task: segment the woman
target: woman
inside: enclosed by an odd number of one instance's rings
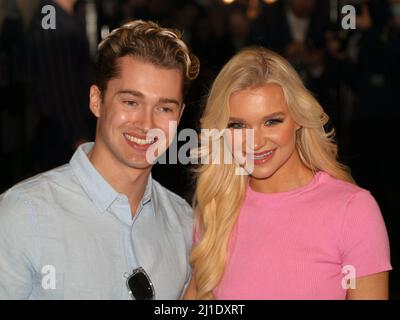
[[[337,161],[337,147],[333,139],[333,132],[325,133],[324,126],[329,119],[322,108],[304,86],[294,69],[280,56],[263,48],[249,48],[238,53],[225,65],[213,84],[200,127],[243,133],[245,129],[253,129],[254,139],[249,147],[249,140],[243,139],[245,165],[253,162],[252,170],[248,176],[236,174],[241,159],[220,164],[211,163],[200,166],[196,192],[197,222],[194,239],[195,243],[191,256],[193,276],[184,298],[191,299],[388,299],[388,272],[391,268],[387,233],[378,205],[369,192],[355,185],[347,168]]]

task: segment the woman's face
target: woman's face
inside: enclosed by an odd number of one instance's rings
[[[233,93],[229,100],[230,116],[228,124],[228,128],[231,134],[235,134],[234,139],[230,141],[230,145],[233,146],[234,157],[238,160],[238,156],[244,156],[247,168],[249,163],[253,163],[254,167],[251,176],[257,179],[265,179],[277,174],[282,175],[282,178],[288,177],[298,166],[301,162],[296,149],[296,131],[299,127],[288,113],[283,91],[279,85],[273,84],[269,84],[261,86],[249,88]],[[246,138],[245,129],[252,129],[254,133],[254,139]],[[236,134],[242,137],[242,141],[238,141]]]

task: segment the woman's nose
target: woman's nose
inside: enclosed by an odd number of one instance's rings
[[[266,138],[261,129],[256,128],[254,129],[249,129],[252,131],[249,131],[246,135],[247,147],[255,151],[260,150],[266,143]]]

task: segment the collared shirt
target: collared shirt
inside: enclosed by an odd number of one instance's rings
[[[94,143],[88,143],[79,147],[68,164],[38,175],[18,184],[0,196],[0,299],[130,299],[126,285],[126,274],[139,266],[144,268],[153,283],[157,299],[179,299],[190,276],[190,268],[188,257],[192,241],[192,210],[185,200],[163,187],[149,176],[144,196],[133,218],[127,196],[115,191],[92,165],[87,156]]]

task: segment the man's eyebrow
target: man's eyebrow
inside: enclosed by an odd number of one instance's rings
[[[285,113],[283,112],[274,112],[276,113],[272,113],[264,117],[264,119],[268,119],[279,116],[285,116]],[[231,117],[230,116],[229,121],[239,121],[243,122],[246,121],[240,118],[235,117]]]
[[[180,106],[180,104],[177,100],[173,99],[165,98],[160,98],[159,101],[160,103],[175,104],[178,106]]]
[[[144,94],[139,91],[133,90],[121,90],[117,92],[116,91],[116,95],[121,94],[129,94],[140,98],[144,98],[145,97]]]
[[[142,92],[135,90],[121,90],[117,92],[116,91],[116,95],[121,94],[129,94],[139,98],[145,98],[145,96]],[[177,100],[168,98],[160,98],[159,101],[159,103],[164,103],[175,104],[178,106],[180,106],[180,104]]]

